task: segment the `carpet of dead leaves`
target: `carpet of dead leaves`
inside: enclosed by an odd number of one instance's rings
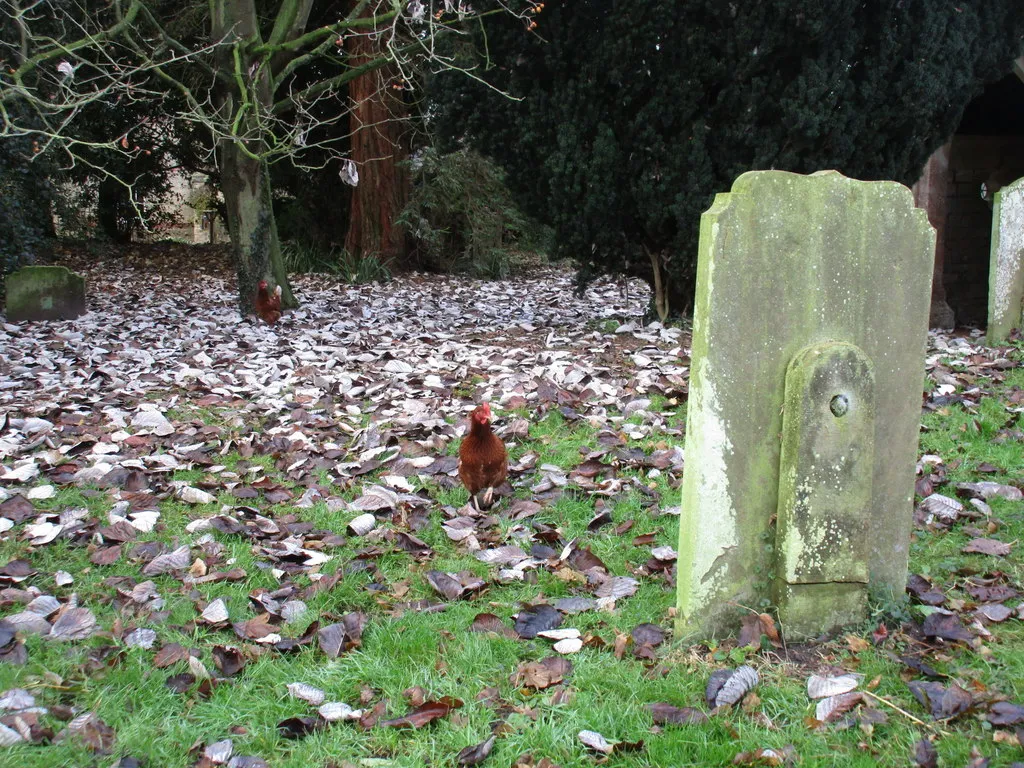
[[[649,297],[643,285],[603,281],[577,297],[569,271],[547,267],[504,282],[409,273],[385,285],[348,286],[322,276],[298,276],[293,283],[300,304],[273,327],[238,315],[233,279],[220,251],[183,254],[171,246],[100,259],[73,252],[65,260],[88,279],[89,313],[72,322],[0,324],[0,541],[19,543],[21,555],[0,564],[0,663],[27,664],[26,635],[66,644],[104,637],[94,654],[102,664],[124,647],[152,650],[154,667],[173,671],[166,683],[173,691],[207,691],[245,669],[248,645],[283,653],[309,646],[333,659],[360,647],[368,615],[359,611],[308,624],[307,601],[337,584],[345,572],[320,573],[335,549],[356,539],[364,571],[385,551],[401,551],[429,565],[432,548],[416,535],[431,514],[443,516],[446,536],[493,569],[488,580],[467,572],[424,571],[437,599],[405,603],[393,592],[391,610],[430,611],[501,582],[524,581],[534,569],[573,570],[586,587],[580,596],[522,607],[512,625],[484,610],[470,630],[551,642],[553,655],[514,670],[517,686],[558,691],[573,670],[571,654],[605,641],[562,626],[568,616],[628,600],[644,577],[673,589],[674,549],[656,546],[639,572],[614,574],[582,541],[566,541],[556,528],[530,522],[540,508],[569,491],[597,499],[593,530],[613,522],[603,505],[633,489],[666,515],[677,510],[638,478],[664,476],[675,489],[682,473],[682,436],[671,418],[686,399],[689,334],[642,319]],[[921,624],[879,625],[873,636],[846,641],[883,648],[908,671],[909,689],[936,723],[976,714],[1019,744],[1024,707],[936,672],[929,660],[952,645],[981,649],[998,624],[1024,619],[1022,586],[997,567],[967,576],[954,598],[926,577],[912,574],[908,591],[933,609]],[[500,515],[513,524],[505,534],[495,515],[438,504],[424,487],[446,490],[458,485],[453,451],[473,405],[486,399],[498,413],[497,431],[514,451],[507,496],[528,487],[530,498],[506,499]],[[230,563],[215,533],[243,537],[280,587],[251,591],[248,615],[231,615],[222,600],[197,600],[195,626],[224,633],[208,659],[160,638],[167,575],[183,589],[214,582],[245,582],[248,574]],[[1015,481],[947,484],[943,457],[924,455],[919,462],[917,524],[922,527],[974,526],[968,552],[1012,558],[1015,542],[1001,541],[986,501],[994,496],[1020,502],[1020,466]],[[931,334],[927,370],[934,385],[923,400],[926,411],[957,403],[974,408],[988,393],[973,384],[1020,366],[1020,358],[983,346],[971,335]],[[100,754],[115,752],[116,732],[93,712],[40,705],[28,690],[0,691],[0,747],[78,738]],[[380,700],[332,703],[321,689],[296,681],[287,694],[309,705],[309,713],[278,724],[281,733],[295,739],[344,719],[372,727],[419,728],[462,707],[463,701],[410,690],[405,715],[388,719]],[[860,676],[829,668],[806,681],[819,726],[846,722],[868,730],[895,713]],[[33,556],[59,540],[86,549],[94,567],[131,562],[138,575],[109,580],[110,602],[100,609],[78,599],[74,572],[39,573]],[[711,675],[704,710],[659,703],[648,705],[655,728],[701,721],[752,696],[761,679],[753,666],[743,665]],[[539,464],[535,452],[514,450],[550,411],[594,427],[598,439],[573,467]],[[607,650],[658,667],[667,637],[653,616]],[[263,758],[235,754],[227,740],[193,746],[194,765],[261,766]],[[770,615],[746,619],[736,646],[784,648]],[[106,500],[106,516],[47,503],[66,488],[86,489]],[[578,738],[596,757],[643,750],[643,742],[614,742],[585,729]],[[161,502],[172,499],[197,512],[162,541]],[[791,764],[799,759],[790,749],[738,753],[740,764]],[[316,504],[344,517],[344,530],[318,529],[302,515]],[[460,766],[486,761],[501,730],[457,756]],[[1006,403],[1012,418],[1002,439],[1019,440],[1020,391]],[[919,766],[936,765],[932,740],[923,739],[913,759]],[[177,473],[198,470],[195,481],[174,479]],[[223,493],[235,501],[210,512]],[[518,765],[555,765],[525,757]]]

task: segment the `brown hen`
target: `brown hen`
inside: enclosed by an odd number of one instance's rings
[[[494,503],[494,490],[505,481],[508,469],[507,451],[501,439],[492,431],[491,424],[492,415],[489,404],[484,402],[471,412],[469,432],[460,444],[458,471],[460,478],[470,494],[472,502],[478,510],[487,509]]]
[[[281,296],[282,290],[280,285],[276,286],[274,292],[270,293],[266,280],[261,280],[258,285],[258,290],[255,305],[255,312],[266,322],[272,325],[281,317]]]

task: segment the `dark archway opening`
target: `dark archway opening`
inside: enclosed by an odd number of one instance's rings
[[[943,275],[947,302],[952,307],[958,325],[985,326],[987,318],[988,286],[992,220],[992,196],[997,189],[1024,175],[1024,83],[1017,74],[1013,73],[991,84],[966,108],[960,124],[949,145],[949,155],[946,222],[944,230],[944,256]]]

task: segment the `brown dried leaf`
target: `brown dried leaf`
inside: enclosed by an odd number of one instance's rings
[[[88,638],[96,631],[97,623],[95,616],[87,608],[68,608],[60,616],[53,625],[48,636],[51,639],[59,641],[74,641]]]
[[[956,615],[937,611],[927,616],[922,625],[922,632],[929,637],[937,637],[945,640],[969,642],[973,639],[973,635],[966,629]]]
[[[1004,726],[1024,723],[1024,708],[1020,705],[1005,701],[1000,701],[992,704],[986,719],[994,725]]]
[[[386,720],[379,723],[380,727],[412,728],[416,729],[447,715],[454,709],[464,706],[461,700],[446,696],[436,701],[427,702],[415,708],[402,717]]]
[[[934,719],[941,720],[947,720],[952,719],[967,712],[973,706],[973,700],[970,693],[955,683],[948,688],[944,687],[941,683],[922,681],[911,681],[907,685],[917,700],[930,711]]]
[[[215,645],[212,650],[213,659],[216,666],[225,677],[231,677],[235,675],[245,667],[247,661],[241,650],[233,646]]]
[[[75,718],[56,736],[55,741],[62,741],[68,739],[76,739],[82,741],[91,751],[101,754],[108,754],[112,751],[115,740],[115,732],[94,713],[86,713]]]
[[[965,553],[977,553],[995,556],[1004,556],[1009,554],[1013,545],[996,540],[987,538],[973,538],[961,551]]]
[[[933,743],[928,738],[923,738],[916,743],[913,758],[914,764],[920,768],[937,768],[938,764],[938,753]]]
[[[836,721],[863,701],[863,694],[859,692],[848,692],[833,695],[823,699],[817,704],[815,717],[819,721],[824,723]]]
[[[504,637],[515,639],[520,636],[498,616],[490,613],[480,613],[475,616],[472,623],[469,627],[469,631],[476,632],[492,632]]]
[[[796,764],[797,760],[795,749],[792,745],[787,745],[780,750],[769,748],[762,748],[754,751],[742,752],[736,755],[732,761],[734,765],[782,766]]]
[[[484,741],[478,744],[465,747],[458,753],[456,761],[459,766],[473,766],[478,765],[484,761],[490,754],[496,741],[496,736],[492,735]]]
[[[190,551],[188,546],[182,546],[169,553],[157,556],[146,565],[143,569],[143,574],[147,576],[151,576],[170,572],[176,570],[182,570],[188,568],[191,563]]]
[[[567,674],[571,673],[573,666],[571,662],[563,657],[548,657],[539,662],[528,662],[522,663],[512,677],[513,685],[532,688],[540,690],[562,682]]]
[[[178,643],[172,643],[162,647],[155,655],[153,662],[154,666],[158,668],[165,668],[175,663],[186,660],[189,655],[189,651]]]

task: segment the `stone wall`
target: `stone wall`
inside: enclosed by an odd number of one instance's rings
[[[998,179],[1013,179],[1024,175],[1024,137],[980,136],[955,135],[949,147],[945,209],[945,225],[940,233],[942,239],[943,271],[946,299],[954,311],[957,324],[985,327],[988,302],[988,277],[991,242],[992,212],[991,203],[982,198],[981,186],[995,174]]]

